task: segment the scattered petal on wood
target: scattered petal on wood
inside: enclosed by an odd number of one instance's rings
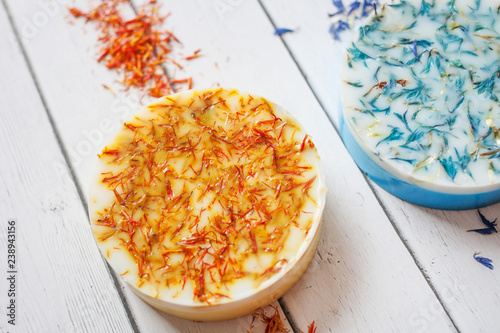
[[[344,4],[343,4],[342,0],[332,0],[333,5],[341,12],[344,12],[345,10]]]
[[[493,230],[489,228],[481,228],[479,229],[471,229],[466,231],[470,232],[474,232],[485,235],[490,234],[494,233],[493,232]]]
[[[173,33],[163,28],[162,25],[166,17],[159,14],[159,4],[154,0],[148,2],[139,8],[137,14],[131,20],[123,15],[123,6],[130,5],[130,0],[100,0],[87,13],[75,7],[69,8],[69,12],[76,18],[85,18],[86,22],[93,22],[99,31],[98,41],[99,53],[97,61],[103,63],[108,69],[117,70],[122,76],[122,83],[127,91],[131,87],[144,91],[152,97],[160,97],[177,90],[173,82],[162,66],[166,63],[171,63],[182,69],[182,65],[173,59],[171,54],[175,45],[182,45]],[[195,54],[183,60],[188,60],[200,57],[197,50]],[[191,83],[191,78],[184,81],[176,80],[180,83]]]
[[[485,218],[485,217],[478,209],[478,213],[480,216],[481,220],[487,227],[491,229],[495,232],[498,232],[496,228],[494,228],[498,225],[496,223],[497,219],[495,217],[495,220],[491,221]]]
[[[307,333],[316,333],[317,331],[317,327],[315,325],[315,321],[312,322],[312,323],[308,325],[308,328]],[[305,333],[301,330],[298,330],[302,333]]]
[[[286,33],[294,32],[294,30],[293,29],[283,28],[275,28],[275,30],[274,34],[277,35],[282,35]]]
[[[478,255],[478,253],[475,253],[473,257],[474,257],[474,259],[486,267],[492,270],[493,270],[494,266],[492,264],[492,260],[488,258],[484,257]]]
[[[478,209],[478,213],[480,216],[482,223],[487,226],[487,228],[483,228],[475,229],[468,230],[468,232],[474,232],[485,235],[488,234],[492,234],[493,232],[497,233],[498,232],[496,228],[497,224],[496,221],[498,220],[496,219],[490,222]]]
[[[264,333],[287,333],[291,331],[285,327],[281,319],[278,308],[271,306],[276,311],[270,316],[266,315],[265,310],[262,308],[257,309],[252,315],[253,317],[250,328],[247,332],[250,333],[254,333],[252,329],[254,323],[256,319],[260,319],[260,321],[266,325]],[[308,326],[307,333],[317,333],[317,328],[314,320]],[[298,332],[305,333],[300,328]]]
[[[358,1],[353,1],[355,2],[351,3],[350,8],[348,14],[349,15],[351,15],[352,12],[360,7],[361,3]]]
[[[345,30],[349,29],[349,25],[347,22],[340,20],[330,26],[330,32],[335,40],[340,40],[340,36],[339,33]]]
[[[333,0],[332,2],[337,11],[327,14],[331,21],[330,24],[330,33],[335,40],[340,40],[339,34],[343,31],[353,28],[354,24],[354,21],[368,16],[372,11],[376,10],[376,4],[378,4],[378,0],[363,0],[363,2],[357,0],[351,1],[347,6],[347,10],[342,0]]]
[[[285,327],[282,321],[277,307],[274,307],[275,311],[271,316],[267,316],[263,308],[257,309],[252,315],[253,317],[250,329],[248,332],[253,332],[252,330],[253,324],[256,319],[260,319],[260,321],[266,325],[264,333],[287,333],[291,331]]]

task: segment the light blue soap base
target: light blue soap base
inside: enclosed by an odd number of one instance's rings
[[[486,192],[471,194],[456,194],[434,191],[426,189],[414,184],[411,184],[393,175],[385,170],[368,156],[355,140],[349,128],[344,120],[343,112],[340,110],[340,133],[345,146],[360,169],[371,179],[378,185],[388,192],[401,199],[414,204],[434,209],[451,210],[460,210],[475,209],[500,202],[500,189]]]

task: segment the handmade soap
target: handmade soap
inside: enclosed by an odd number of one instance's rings
[[[311,139],[296,120],[277,106],[258,96],[218,88],[199,91],[193,90],[161,98],[128,121],[110,144],[105,147],[100,155],[97,175],[90,196],[90,214],[94,235],[102,252],[111,265],[141,298],[161,310],[182,317],[195,320],[222,320],[244,315],[279,298],[304,272],[314,253],[317,245],[326,190],[318,153]]]
[[[360,29],[354,41],[348,48],[341,76],[341,132],[347,147],[362,170],[388,191],[408,201],[429,207],[445,209],[464,209],[475,208],[500,201],[500,111],[498,82],[500,75],[500,16],[497,9],[499,1],[421,1],[392,2],[380,7]]]

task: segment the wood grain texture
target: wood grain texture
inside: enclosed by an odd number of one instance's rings
[[[96,64],[94,44],[97,37],[93,28],[76,22],[75,26],[70,25],[66,10],[59,2],[52,2],[52,15],[45,25],[36,26],[32,34],[25,33],[39,15],[48,12],[37,1],[8,3],[8,7],[13,15],[22,42],[34,67],[35,75],[49,110],[55,121],[55,128],[60,134],[79,183],[86,195],[94,172],[95,156],[111,138],[125,120],[129,118],[142,106],[139,102],[141,95],[120,93],[116,97],[101,85],[107,84],[119,89],[118,85],[112,83],[120,77]],[[246,332],[250,329],[253,318],[251,315],[222,323],[198,323],[177,318],[157,311],[138,298],[129,288],[122,284],[121,289],[132,310],[132,316],[140,332],[154,332],[158,331],[179,332]],[[84,309],[83,315],[102,300],[90,294],[78,306]],[[46,165],[46,171],[68,173],[64,166],[64,160],[60,159]],[[101,259],[100,254],[94,242],[90,237],[94,258]],[[264,330],[264,325],[258,321],[254,322],[255,332]],[[76,331],[101,332],[108,331],[97,328],[90,328]],[[81,210],[78,215],[81,220],[88,221],[87,213]],[[52,129],[39,132],[43,136],[52,134]],[[82,232],[91,236],[89,225]],[[108,274],[100,277],[112,283]],[[271,306],[265,309],[268,314],[275,309]],[[74,4],[83,7],[85,0]],[[76,321],[85,319],[74,315]],[[46,274],[54,274],[53,270],[48,270]],[[44,317],[36,317],[42,322]],[[277,301],[273,306],[279,308]],[[289,324],[285,321],[286,326],[290,328]]]
[[[0,5],[0,72],[2,76],[0,83],[0,156],[0,205],[1,219],[0,246],[3,260],[7,261],[7,218],[17,218],[17,315],[16,326],[6,325],[7,281],[3,271],[0,281],[2,296],[0,330],[4,332],[129,332],[133,331],[105,262],[96,252],[96,247],[82,203],[72,180],[67,174],[55,172],[51,164],[55,162],[65,167],[66,165],[41,101],[21,53],[11,31],[4,8]]]
[[[286,108],[303,123],[317,145],[327,174],[328,197],[324,220],[323,234],[318,253],[306,274],[284,298],[282,302],[296,327],[305,329],[312,320],[316,320],[320,328],[343,332],[370,331],[384,332],[415,331],[419,328],[419,312],[432,306],[432,328],[441,332],[454,331],[451,323],[359,171],[348,155],[334,129],[295,65],[279,37],[273,35],[274,29],[257,1],[184,1],[176,0],[164,5],[164,10],[173,12],[165,24],[169,27],[176,27],[174,31],[184,45],[183,51],[187,56],[200,47],[205,56],[190,63],[177,75],[194,76],[196,86],[200,87],[218,84],[241,89],[265,96]],[[90,157],[98,152],[113,133],[112,129],[102,130],[103,127],[116,127],[136,110],[137,104],[124,102],[124,97],[115,97],[102,87],[118,77],[95,64],[94,33],[91,27],[86,26],[87,33],[82,35],[82,25],[69,26],[62,7],[44,24],[32,38],[23,38],[23,44],[42,92],[81,186],[85,193],[91,179],[94,160]],[[199,332],[234,332],[247,330],[251,316],[223,323],[193,323],[159,313],[141,301],[125,287],[125,293],[140,331],[147,332],[158,330]],[[42,9],[36,1],[9,1],[8,5],[18,31],[23,32],[24,18],[29,20]],[[108,126],[101,125],[106,118]]]
[[[441,301],[459,330],[465,332],[492,332],[498,330],[500,323],[500,317],[494,315],[500,310],[500,273],[496,270],[491,271],[474,260],[472,255],[477,252],[496,261],[500,259],[498,255],[500,237],[497,233],[487,236],[466,232],[466,230],[483,227],[476,211],[442,211],[423,208],[399,200],[372,183],[376,193],[401,237],[413,254],[418,264],[435,290]],[[339,86],[338,80],[343,54],[353,33],[347,31],[342,37],[343,42],[334,42],[327,32],[329,27],[327,13],[335,11],[330,1],[311,1],[306,4],[300,1],[264,0],[263,4],[277,25],[299,27],[299,32],[285,36],[284,40],[331,119],[338,120]],[[434,330],[435,317],[433,311],[434,304],[430,301],[415,314],[414,321],[418,330]],[[500,205],[497,204],[480,210],[491,220],[500,216]]]

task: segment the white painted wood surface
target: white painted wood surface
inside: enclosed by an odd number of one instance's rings
[[[478,265],[472,257],[476,251],[496,261],[500,260],[500,236],[496,234],[486,236],[467,232],[465,230],[482,227],[476,211],[442,211],[423,208],[402,201],[387,193],[376,185],[370,183],[393,224],[437,294],[458,329],[464,332],[497,332],[500,326],[500,318],[496,315],[500,310],[500,273],[496,270],[491,271]],[[329,27],[327,13],[336,12],[330,1],[315,0],[307,3],[296,0],[262,0],[264,7],[276,25],[301,27],[299,32],[284,36],[284,40],[293,57],[297,62],[327,113],[334,122],[338,121],[339,86],[338,79],[343,52],[348,45],[352,32],[346,32],[342,37],[343,42],[334,42],[326,33]],[[418,327],[425,330],[433,325],[435,318],[432,312],[433,305],[429,304],[421,309],[414,319]],[[481,209],[484,215],[490,219],[500,216],[500,204]]]
[[[226,0],[178,0],[165,2],[163,10],[173,13],[166,22],[185,45],[181,52],[188,55],[200,47],[204,56],[189,63],[178,76],[194,76],[196,88],[218,84],[260,94],[285,107],[303,123],[318,147],[327,174],[328,198],[319,250],[305,276],[279,301],[295,330],[304,329],[315,319],[320,332],[455,332],[491,332],[500,327],[500,317],[494,315],[500,308],[498,274],[481,266],[471,258],[475,250],[495,259],[498,254],[498,235],[484,236],[466,233],[467,229],[481,226],[475,212],[443,212],[415,207],[392,197],[376,187],[374,193],[347,153],[325,112],[336,119],[338,72],[343,46],[331,41],[326,14],[332,10],[330,0],[300,1],[268,0],[263,2]],[[251,316],[220,323],[195,323],[160,313],[144,303],[120,283],[117,288],[93,242],[83,204],[93,172],[94,156],[122,122],[140,107],[132,94],[119,93],[115,96],[101,86],[119,78],[95,62],[95,30],[79,22],[69,26],[64,0],[4,0],[0,7],[0,27],[2,32],[11,31],[4,12],[11,15],[17,35],[6,33],[0,37],[0,61],[2,77],[0,126],[1,172],[0,207],[2,223],[11,216],[30,223],[31,229],[20,224],[21,239],[27,248],[19,259],[25,272],[19,285],[22,305],[19,331],[66,332],[66,322],[78,323],[77,332],[131,331],[146,332],[245,332],[250,328]],[[273,35],[273,24],[266,15],[266,10],[277,25],[300,29],[282,39]],[[482,211],[490,218],[500,215],[497,204]],[[56,253],[69,253],[80,259],[70,264]],[[17,37],[27,56],[28,64],[14,46]],[[65,170],[67,162],[73,171],[76,183]],[[72,269],[61,272],[63,262]],[[6,240],[0,237],[1,254]],[[32,164],[26,161],[33,154],[36,158]],[[75,5],[83,6],[86,1],[78,0]],[[319,96],[324,111],[314,96]],[[0,331],[6,326],[1,318]],[[48,123],[47,112],[54,122]],[[42,306],[48,299],[51,306]]]
[[[2,276],[0,286],[2,297],[0,331],[5,332],[34,332],[38,331],[53,332],[109,331],[126,332],[133,331],[105,261],[96,252],[97,247],[89,230],[88,220],[74,183],[67,173],[55,172],[50,163],[57,162],[64,168],[66,164],[41,100],[15,40],[10,38],[12,32],[3,8],[0,12],[0,71],[2,78],[0,82],[1,99],[0,104],[0,209],[2,216],[0,239],[2,258]],[[8,326],[6,318],[7,306],[7,218],[15,218],[17,222],[17,282],[17,319],[15,327]]]

